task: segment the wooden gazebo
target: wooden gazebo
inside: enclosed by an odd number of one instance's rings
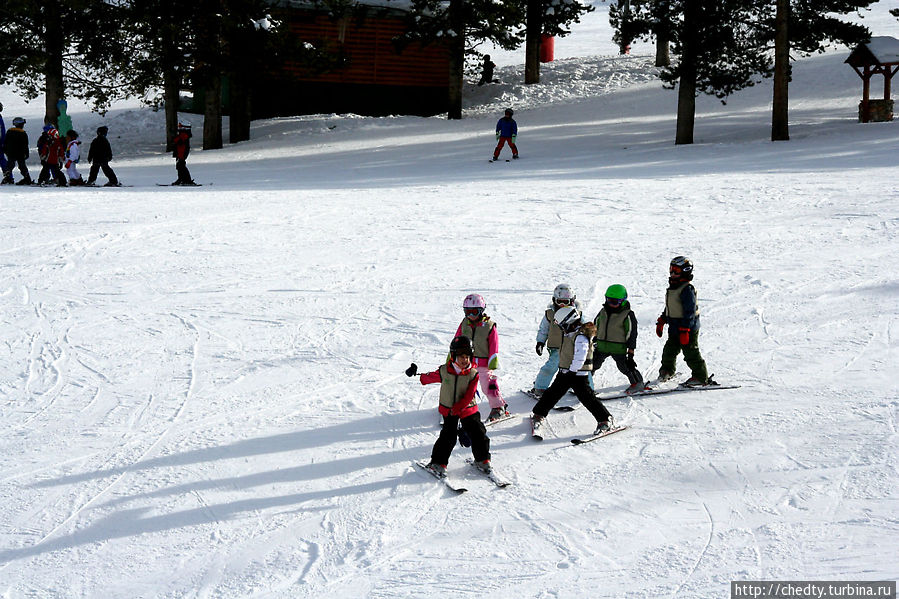
[[[891,79],[899,70],[899,39],[888,36],[872,37],[870,42],[861,44],[852,52],[845,62],[851,65],[862,79],[863,83],[863,97],[859,106],[859,121],[865,123],[870,122],[891,121],[893,117],[893,102],[890,97],[891,93]],[[884,75],[884,94],[882,100],[870,100],[870,80],[872,76],[877,74]]]

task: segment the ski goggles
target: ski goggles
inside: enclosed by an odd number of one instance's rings
[[[621,305],[624,301],[624,299],[606,297],[605,299],[605,303],[610,306],[613,307],[617,307]]]
[[[479,316],[484,313],[484,308],[475,307],[477,308],[463,308],[465,316]]]
[[[562,306],[568,306],[573,305],[573,301],[572,299],[564,298],[560,298],[558,299],[554,299],[554,303],[557,305]]]
[[[683,273],[683,268],[679,266],[673,265],[672,264],[669,268],[669,273],[675,275],[679,275]]]

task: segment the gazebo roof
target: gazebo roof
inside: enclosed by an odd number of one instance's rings
[[[854,49],[845,62],[854,67],[872,66],[881,65],[899,65],[899,39],[889,36],[878,36],[872,38],[870,42],[860,44]]]

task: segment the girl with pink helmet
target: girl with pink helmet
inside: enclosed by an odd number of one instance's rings
[[[478,294],[470,294],[463,300],[463,308],[465,315],[456,332],[456,337],[463,336],[470,338],[473,347],[474,357],[474,364],[477,368],[482,392],[487,396],[491,410],[487,418],[488,423],[510,416],[507,405],[499,389],[495,371],[498,367],[498,336],[495,324],[485,312],[487,305],[483,297]]]

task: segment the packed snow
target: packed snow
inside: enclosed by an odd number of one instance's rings
[[[204,153],[197,134],[188,165],[201,188],[157,187],[175,179],[174,161],[163,151],[163,115],[127,102],[101,117],[71,102],[69,113],[87,143],[97,125],[108,124],[121,188],[0,188],[0,598],[86,598],[411,598],[728,597],[732,580],[894,580],[899,579],[899,320],[897,122],[858,124],[861,80],[845,61],[847,48],[796,61],[791,89],[791,142],[770,143],[771,81],[738,93],[726,103],[700,97],[694,146],[673,146],[677,92],[661,89],[647,44],[620,58],[613,51],[603,6],[570,37],[557,40],[557,61],[544,65],[541,85],[521,85],[522,55],[494,54],[500,84],[466,87],[465,119],[315,115],[254,122],[251,141]],[[567,281],[593,317],[611,283],[625,284],[641,326],[635,361],[648,379],[656,376],[662,345],[653,328],[663,303],[668,261],[680,253],[693,259],[703,325],[699,345],[715,379],[742,387],[606,402],[624,432],[578,448],[569,442],[595,427],[586,410],[551,413],[545,442],[529,438],[527,390],[544,360],[534,353],[536,330],[554,285]],[[463,462],[471,452],[457,445],[448,471],[470,491],[458,497],[411,463],[428,457],[438,430],[437,391],[403,375],[411,361],[428,370],[440,365],[462,315],[461,300],[471,291],[483,294],[500,333],[500,387],[516,417],[488,429],[495,467],[513,486],[497,489]],[[515,108],[521,161],[489,163],[495,122],[507,105]],[[27,103],[2,87],[3,118],[24,116],[33,143],[44,103]],[[899,24],[881,1],[866,21],[876,35],[899,36]],[[596,376],[596,388],[623,389],[625,378],[608,362]]]

